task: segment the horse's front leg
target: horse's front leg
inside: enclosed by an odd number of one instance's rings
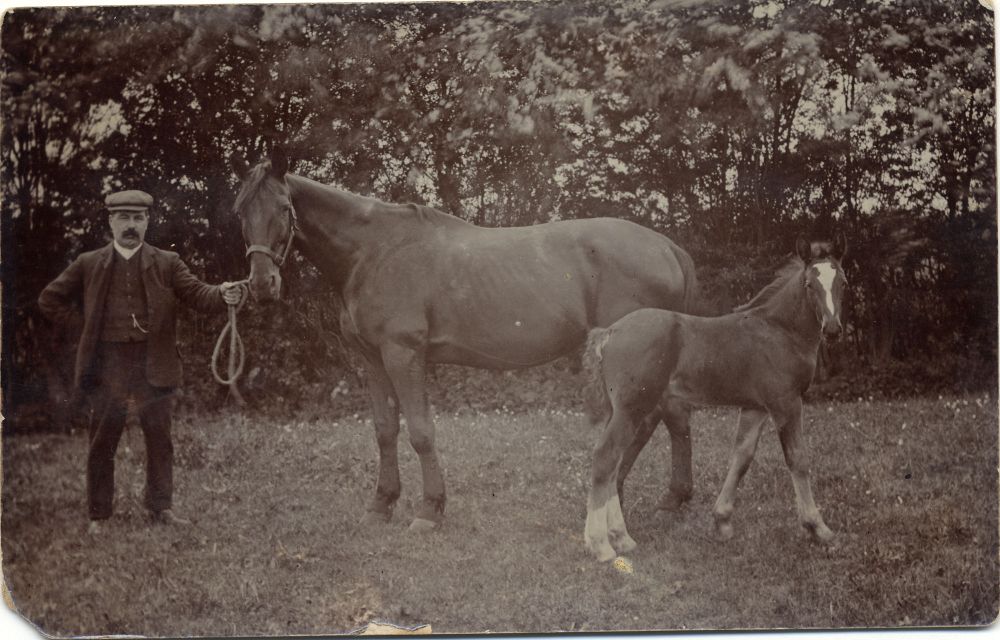
[[[423,483],[423,499],[409,528],[414,531],[427,531],[438,527],[443,521],[446,497],[444,480],[435,445],[435,427],[430,415],[426,394],[425,381],[426,364],[424,352],[399,344],[391,343],[382,347],[382,359],[399,401],[401,410],[406,419],[411,443],[420,460]]]
[[[397,447],[399,428],[399,415],[398,400],[390,380],[381,362],[374,358],[369,358],[367,362],[368,379],[367,384],[373,411],[373,419],[377,444],[379,449],[379,472],[375,494],[362,521],[363,526],[386,522],[391,519],[393,509],[401,491],[397,452]]]
[[[716,531],[719,538],[725,540],[732,538],[734,532],[731,522],[731,516],[734,509],[736,492],[739,484],[753,460],[762,428],[768,417],[767,411],[751,409],[741,409],[739,416],[739,421],[733,450],[727,475],[714,507],[714,515]]]
[[[777,411],[771,410],[778,426],[778,431],[786,463],[791,473],[796,499],[797,508],[801,524],[819,542],[831,542],[835,535],[824,522],[814,499],[810,484],[807,458],[801,440],[801,417],[802,409],[801,398],[797,398],[786,406]]]

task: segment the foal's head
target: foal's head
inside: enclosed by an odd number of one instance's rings
[[[255,299],[266,301],[277,299],[280,293],[281,279],[279,269],[288,255],[295,232],[295,216],[285,175],[288,169],[288,160],[281,148],[276,148],[271,155],[270,162],[264,162],[251,169],[239,158],[232,158],[233,169],[241,181],[241,189],[235,201],[235,209],[240,218],[244,239],[248,247],[247,254],[250,260],[250,289]]]
[[[843,234],[839,234],[834,242],[806,242],[803,238],[799,238],[796,244],[796,252],[804,262],[803,282],[807,296],[825,334],[832,337],[840,334],[843,328],[841,312],[843,295],[847,282],[840,262],[846,250],[846,242]]]

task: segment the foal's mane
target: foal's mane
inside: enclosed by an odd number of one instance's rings
[[[733,312],[742,312],[759,308],[767,304],[780,291],[781,291],[790,280],[798,276],[806,266],[804,261],[799,256],[793,256],[791,260],[784,266],[776,272],[776,279],[759,292],[748,302],[735,308]]]

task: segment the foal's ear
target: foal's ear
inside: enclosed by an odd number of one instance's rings
[[[289,168],[289,163],[287,155],[283,147],[279,145],[275,145],[272,149],[270,157],[272,175],[276,178],[282,178],[287,172]]]
[[[812,259],[812,252],[811,245],[805,238],[805,236],[797,236],[795,248],[797,254],[803,261],[808,262]]]
[[[230,157],[230,164],[237,178],[244,180],[250,170],[248,164],[241,156],[234,155]]]
[[[843,258],[847,249],[847,243],[845,234],[843,232],[839,232],[835,237],[832,250],[834,257],[840,262]]]

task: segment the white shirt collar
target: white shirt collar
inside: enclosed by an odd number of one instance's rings
[[[116,239],[114,243],[115,250],[126,260],[129,260],[134,254],[138,252],[142,245],[141,243],[134,248],[130,249],[126,248],[119,244]]]

